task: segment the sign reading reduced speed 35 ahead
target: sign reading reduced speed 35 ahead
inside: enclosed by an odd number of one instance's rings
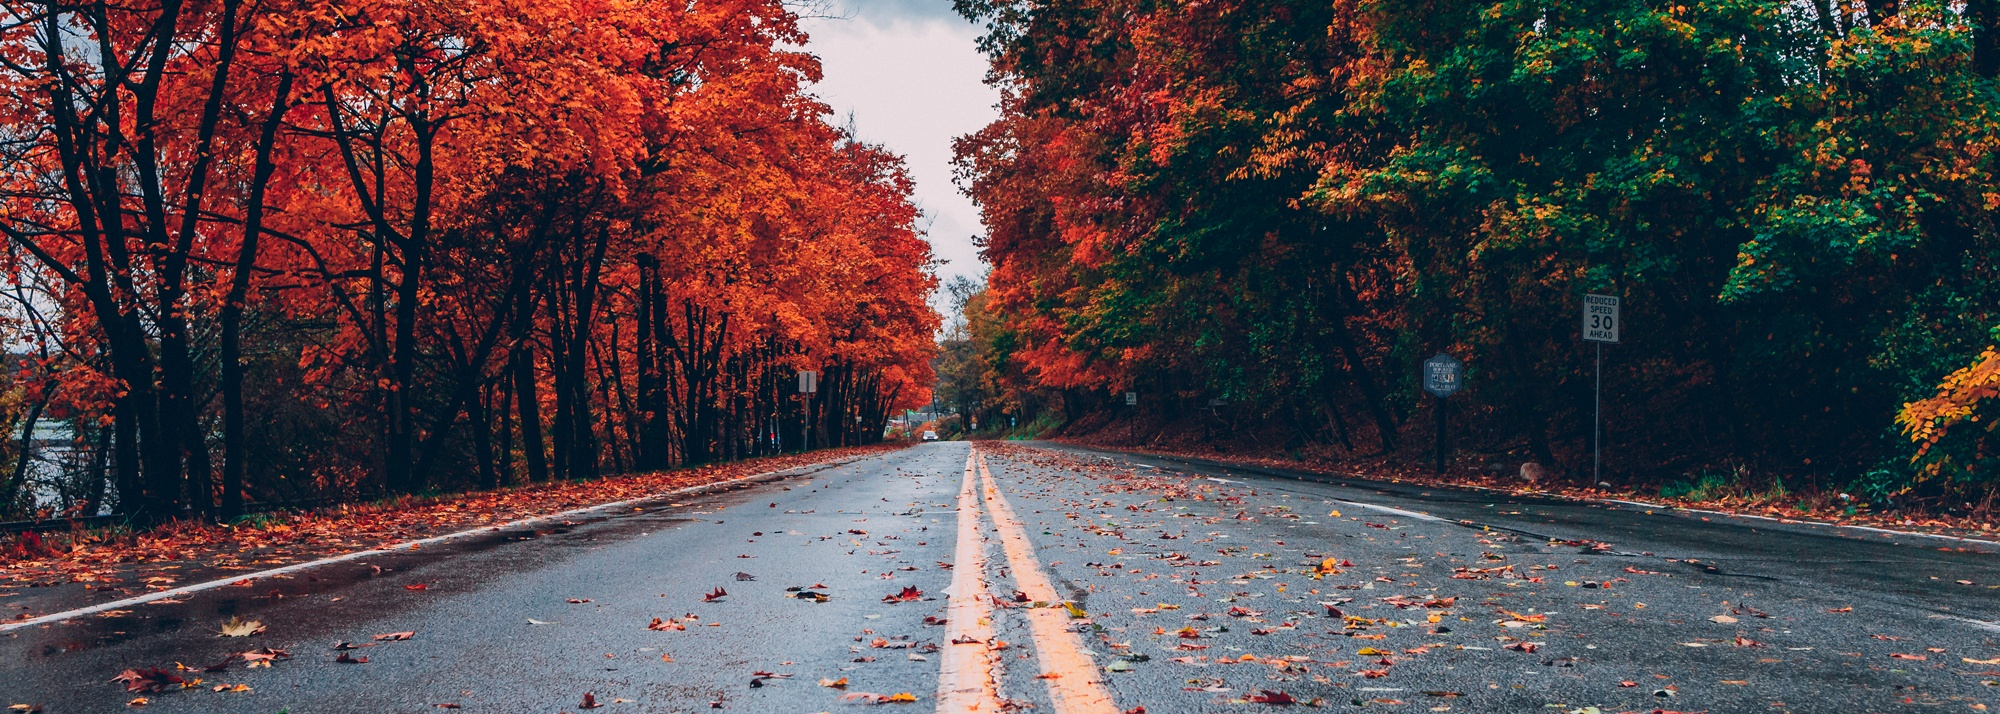
[[[1594,295],[1585,295],[1583,301],[1583,339],[1587,341],[1607,343],[1618,343],[1620,339],[1620,299],[1614,296]]]

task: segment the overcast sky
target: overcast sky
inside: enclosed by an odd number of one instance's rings
[[[983,127],[996,117],[997,93],[982,82],[988,63],[975,47],[978,29],[952,11],[950,0],[833,0],[826,10],[804,22],[811,39],[807,48],[822,59],[824,79],[815,92],[834,109],[836,122],[845,123],[850,116],[862,140],[884,145],[907,158],[936,256],[945,262],[938,271],[943,279],[958,274],[977,278],[985,273],[970,238],[983,232],[977,209],[952,183],[952,140]]]

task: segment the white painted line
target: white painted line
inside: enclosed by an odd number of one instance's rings
[[[1976,628],[1992,632],[2000,632],[2000,623],[1986,621],[1962,617],[1953,616],[1950,618],[1964,623],[1969,624]]]
[[[1893,535],[1925,538],[2000,546],[2000,541],[1995,541],[1947,535],[1904,531],[1867,526],[1830,523],[1820,521],[1803,519],[1783,519],[1759,515],[1667,506],[1656,506],[1668,510],[1733,518],[1754,519],[1788,525],[1806,525],[1858,530]]]
[[[1208,480],[1228,484],[1242,483],[1241,482],[1215,477],[1204,477]]]
[[[681,496],[698,494],[738,484],[781,478],[790,472],[815,466],[845,464],[850,460],[812,464],[645,496],[450,533],[380,548],[357,552],[194,584],[86,607],[0,624],[0,632],[66,620],[200,592],[226,586],[232,583],[298,572],[332,564],[397,553],[471,536],[599,511]]]
[[[1427,514],[1389,507],[1360,502],[1338,499],[1334,499],[1338,502],[1354,506],[1426,521],[1439,522],[1453,522],[1445,519]]]
[[[1664,510],[1770,521],[1786,525],[1810,525],[1841,529],[1851,529],[1903,536],[1917,537],[1996,546],[2000,546],[2000,541],[1939,534],[1903,531],[1865,526],[1840,524],[1806,519],[1782,519],[1750,514],[1733,513],[1619,499],[1597,499],[1566,497],[1559,494],[1535,491],[1517,492],[1472,485],[1457,486],[1449,485],[1443,487],[1508,496],[1535,496],[1580,503],[1601,502]],[[1365,481],[1378,480],[1362,473],[1351,473],[1349,477]],[[1348,502],[1357,506],[1380,509],[1381,507],[1355,502]],[[1229,483],[1237,483],[1212,477],[1208,479]],[[1409,514],[1418,518],[1424,514]],[[1391,483],[1402,483],[1391,479]]]

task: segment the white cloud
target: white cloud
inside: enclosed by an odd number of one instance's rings
[[[925,213],[935,255],[946,263],[939,269],[942,277],[954,275],[980,276],[985,272],[971,238],[982,231],[976,206],[952,184],[952,140],[978,130],[996,118],[997,91],[982,82],[988,63],[975,45],[980,30],[950,12],[949,0],[848,0],[805,22],[810,39],[807,49],[821,58],[825,79],[813,90],[834,109],[836,122],[846,123],[850,116],[862,140],[883,145],[905,157],[916,184],[915,197]]]

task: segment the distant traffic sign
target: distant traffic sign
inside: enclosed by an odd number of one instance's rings
[[[1463,384],[1463,363],[1448,355],[1441,353],[1425,361],[1423,386],[1425,390],[1440,398],[1448,397],[1460,390]]]
[[[798,391],[801,393],[813,393],[817,391],[817,372],[813,371],[798,371]]]
[[[1136,406],[1138,403],[1138,393],[1134,391],[1127,391],[1124,396],[1126,405],[1131,406]]]
[[[1620,339],[1620,301],[1619,297],[1600,295],[1586,295],[1583,300],[1583,340],[1588,341],[1606,343],[1618,343]]]

